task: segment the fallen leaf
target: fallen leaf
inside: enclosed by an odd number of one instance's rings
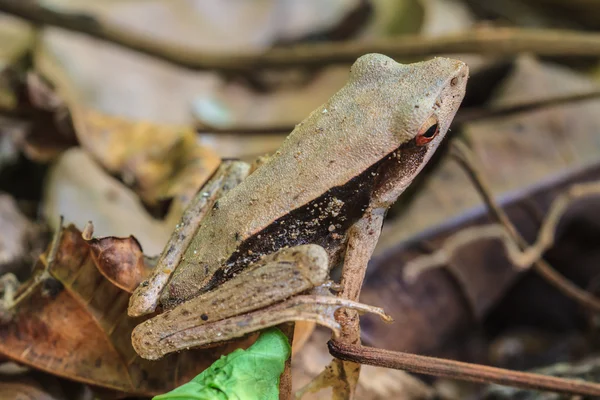
[[[136,192],[147,207],[159,215],[163,217],[165,201],[175,200],[170,212],[178,215],[195,193],[208,179],[220,164],[220,157],[212,150],[199,144],[196,131],[191,125],[162,124],[138,119],[108,114],[97,110],[82,98],[81,88],[77,87],[74,79],[48,48],[41,47],[34,55],[36,68],[54,87],[55,93],[66,105],[75,134],[81,147],[110,174],[117,177]],[[48,95],[44,98],[54,98]]]
[[[143,206],[135,193],[110,175],[81,148],[73,148],[62,154],[53,165],[45,179],[44,196],[41,205],[45,219],[54,228],[61,215],[70,223],[84,227],[90,220],[94,222],[94,234],[99,237],[106,236],[126,237],[133,234],[147,254],[152,255],[160,253],[178,221],[174,218],[161,220],[152,217]]]
[[[125,238],[110,237],[94,238],[87,240],[91,250],[91,255],[100,272],[114,285],[127,292],[132,293],[142,280],[149,275],[152,269],[146,264],[140,243],[132,236]]]
[[[27,157],[41,163],[52,161],[63,152],[71,147],[78,145],[78,141],[75,134],[70,116],[64,102],[57,94],[48,82],[36,73],[29,72],[25,82],[19,82],[21,86],[19,90],[23,92],[19,94],[20,102],[18,108],[26,110],[28,119],[27,127],[19,143]]]
[[[256,336],[208,349],[194,350],[171,355],[157,361],[142,360],[134,351],[130,340],[132,328],[144,319],[130,319],[126,313],[129,294],[111,283],[99,272],[92,249],[73,225],[63,230],[55,262],[50,266],[49,273],[54,284],[45,281],[45,286],[55,288],[52,292],[36,290],[19,305],[16,316],[12,322],[0,327],[0,354],[22,363],[62,377],[130,394],[149,396],[165,392],[188,381],[211,364],[222,355],[241,347],[246,347],[254,341]],[[35,267],[34,275],[43,272],[48,257],[44,253]],[[33,279],[20,287],[20,292],[26,289]]]
[[[119,175],[124,182],[138,193],[144,203],[152,207],[165,200],[176,196],[187,203],[218,167],[220,159],[213,151],[197,144],[196,133],[192,128],[183,126],[169,126],[130,120],[101,113],[91,109],[71,108],[77,134],[82,146],[111,174]]]

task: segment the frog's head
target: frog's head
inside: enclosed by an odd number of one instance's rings
[[[359,58],[352,66],[350,81],[363,88],[363,92],[372,93],[368,101],[377,103],[378,119],[389,121],[386,125],[388,129],[392,127],[394,131],[390,132],[397,139],[399,146],[414,140],[416,145],[428,144],[432,148],[443,139],[463,99],[469,72],[467,65],[462,61],[439,57],[427,61],[410,64],[399,64],[389,57],[379,54],[368,54]]]
[[[352,67],[350,81],[364,88],[362,92],[371,94],[358,101],[371,101],[370,109],[377,113],[378,124],[377,141],[381,153],[393,151],[401,166],[394,168],[397,177],[394,181],[395,191],[385,198],[392,201],[406,188],[430,158],[445,136],[464,96],[469,71],[467,65],[462,61],[445,58],[436,58],[426,61],[407,65],[400,64],[388,57],[378,54],[368,54],[358,59]]]

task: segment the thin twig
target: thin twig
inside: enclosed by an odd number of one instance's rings
[[[441,267],[449,264],[456,252],[465,247],[479,241],[493,239],[502,241],[505,250],[508,257],[513,264],[520,268],[529,267],[536,258],[539,253],[530,251],[526,253],[519,248],[505,228],[499,224],[491,224],[489,225],[468,227],[460,230],[445,240],[441,248],[435,250],[429,254],[422,255],[406,263],[403,270],[404,279],[409,283],[413,283],[422,273],[433,268]]]
[[[51,277],[50,270],[55,261],[60,246],[63,230],[64,217],[62,215],[60,218],[59,224],[54,234],[50,249],[50,252],[46,261],[46,265],[43,271],[32,278],[32,281],[23,292],[18,295],[11,303],[5,307],[9,311],[13,309],[30,296],[32,295],[34,290],[47,279]]]
[[[485,178],[479,171],[469,149],[463,142],[455,141],[451,147],[452,154],[465,170],[483,199],[492,217],[502,225],[517,244],[523,250],[529,246],[527,241],[522,237],[505,212],[496,202],[491,193],[491,189]],[[551,284],[565,295],[573,299],[582,305],[595,311],[600,311],[600,300],[584,290],[575,285],[555,270],[544,259],[539,259],[533,263],[533,269]],[[553,205],[553,219],[557,218],[556,214],[562,213],[564,209],[561,212],[562,205]],[[576,194],[572,197],[582,197]],[[568,197],[560,201],[565,202]],[[550,228],[545,229],[546,234]]]
[[[424,271],[434,267],[448,264],[455,253],[465,246],[484,239],[496,239],[502,241],[507,255],[514,266],[523,269],[528,268],[541,258],[546,251],[551,248],[555,241],[555,232],[560,221],[568,208],[575,200],[592,196],[600,196],[600,181],[573,185],[565,192],[559,195],[553,202],[547,215],[543,220],[534,244],[521,248],[515,240],[514,233],[500,223],[481,226],[477,225],[462,229],[445,240],[443,246],[430,254],[419,257],[407,263],[404,269],[404,275],[410,282]],[[557,273],[553,271],[552,276],[556,279]]]
[[[561,30],[529,30],[513,28],[481,28],[470,31],[442,37],[425,37],[418,35],[409,35],[393,38],[381,38],[376,40],[320,43],[275,48],[259,53],[230,53],[224,54],[210,53],[174,43],[162,43],[154,38],[138,34],[107,21],[103,21],[87,14],[75,13],[48,8],[33,1],[11,0],[0,0],[0,11],[28,20],[35,24],[53,26],[80,33],[149,55],[186,68],[197,70],[213,70],[235,72],[246,72],[264,68],[285,68],[303,66],[317,66],[352,63],[361,55],[374,52],[396,57],[421,57],[442,54],[473,53],[491,55],[511,55],[527,52],[548,56],[600,56],[600,34]]]
[[[549,391],[573,395],[594,396],[600,396],[600,384],[533,373],[522,372],[474,364],[381,349],[358,345],[350,345],[339,342],[329,341],[328,344],[330,352],[334,357],[363,364],[395,369],[418,373],[467,381],[486,383],[492,383],[528,389]]]
[[[484,107],[459,110],[452,124],[460,124],[468,122],[528,112],[549,107],[570,103],[595,99],[600,98],[600,88],[594,88],[583,92],[564,94],[549,97],[541,99],[527,101],[514,104],[491,107]]]

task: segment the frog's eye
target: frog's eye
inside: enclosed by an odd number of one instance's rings
[[[415,139],[416,145],[420,146],[424,145],[428,143],[436,137],[439,131],[439,126],[437,118],[435,115],[431,115],[425,122],[421,127]]]

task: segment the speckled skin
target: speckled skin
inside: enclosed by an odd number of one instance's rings
[[[318,198],[334,187],[343,185],[414,138],[423,124],[433,114],[438,116],[440,131],[436,138],[426,145],[426,149],[417,160],[404,159],[405,165],[372,196],[369,209],[389,207],[397,198],[426,163],[443,138],[463,98],[469,69],[460,61],[443,58],[437,58],[424,62],[404,66],[383,55],[369,54],[358,59],[352,66],[348,83],[328,101],[313,112],[295,128],[275,154],[240,184],[219,200],[217,206],[207,214],[161,298],[163,305],[172,306],[213,287],[215,271],[226,269],[226,263],[243,242],[264,229],[276,220]],[[344,240],[340,240],[339,247],[334,252],[343,251]],[[285,235],[287,231],[282,228],[280,235]]]

